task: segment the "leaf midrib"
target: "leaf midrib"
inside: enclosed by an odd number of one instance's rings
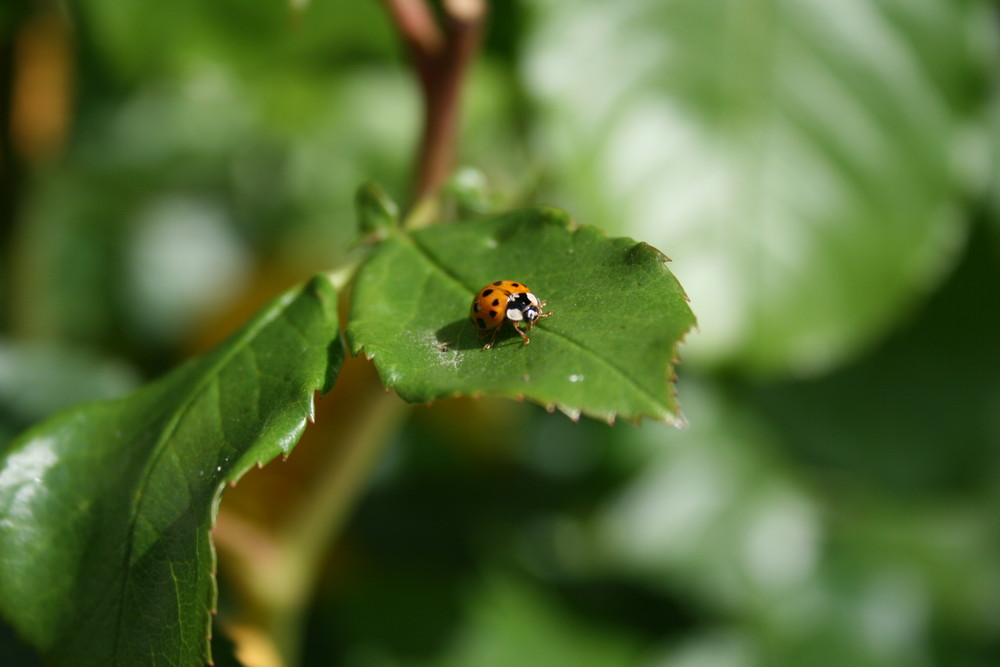
[[[255,338],[264,330],[285,313],[288,307],[305,293],[304,288],[288,295],[283,303],[271,312],[260,318],[256,324],[249,327],[239,337],[228,344],[225,353],[220,355],[200,373],[200,377],[191,392],[187,392],[186,397],[176,408],[172,417],[154,447],[153,452],[145,466],[134,497],[134,504],[130,511],[126,547],[124,555],[122,570],[124,574],[118,598],[119,606],[115,625],[114,648],[113,655],[119,655],[125,608],[125,589],[129,585],[131,572],[131,558],[135,541],[135,533],[153,471],[167,449],[169,443],[182,419],[210,386],[218,381],[219,372]],[[217,489],[222,487],[224,483],[220,480],[217,484]]]
[[[598,354],[582,343],[565,334],[548,328],[540,329],[546,331],[563,340],[586,353],[609,368],[622,378],[641,395],[660,409],[661,414],[671,415],[669,407],[651,393],[624,370],[609,360]],[[414,249],[418,251],[418,255],[430,265],[432,269],[436,269],[452,282],[459,285],[469,292],[470,296],[475,294],[476,290],[468,287],[461,278],[456,275],[443,264],[413,236],[406,237]]]
[[[653,404],[659,407],[662,413],[671,414],[669,406],[664,405],[660,399],[656,397],[640,384],[630,375],[620,367],[604,357],[598,354],[579,341],[563,333],[552,329],[547,328],[543,330],[548,332],[557,338],[561,339],[583,351],[609,368],[625,380],[635,388],[639,394],[643,396]]]

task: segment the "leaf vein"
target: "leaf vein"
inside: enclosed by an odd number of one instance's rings
[[[447,266],[439,261],[418,239],[415,235],[411,235],[409,239],[414,248],[419,251],[420,255],[424,259],[452,282],[462,287],[464,291],[468,292],[470,296],[476,293],[478,286],[474,286],[470,287],[465,281]]]
[[[662,401],[641,385],[626,371],[603,355],[601,355],[578,340],[561,332],[551,329],[540,329],[549,333],[560,339],[571,344],[605,365],[625,380],[663,413],[669,413],[669,409],[665,407]],[[668,369],[664,369],[665,376],[668,373]]]
[[[177,406],[153,448],[153,452],[145,465],[133,499],[133,506],[130,510],[125,551],[123,555],[121,591],[117,599],[124,600],[131,576],[131,563],[138,521],[141,515],[152,475],[179,425],[201,398],[210,384],[217,380],[218,375],[244,347],[252,347],[250,343],[272,323],[282,316],[290,305],[296,301],[294,297],[285,300],[271,313],[249,328],[214,360],[210,358],[200,373],[194,388]],[[126,604],[119,604],[115,626],[114,643],[115,654],[120,655]]]

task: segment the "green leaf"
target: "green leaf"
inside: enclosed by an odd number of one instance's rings
[[[319,277],[275,300],[230,340],[126,398],[87,405],[59,414],[11,443],[0,464],[0,609],[17,630],[52,663],[77,665],[200,664],[209,661],[210,614],[215,605],[214,554],[210,533],[222,490],[250,468],[292,450],[312,413],[313,393],[329,389],[344,355],[338,332],[336,290],[326,277]]]
[[[675,270],[699,311],[700,333],[691,339],[685,356],[710,365],[736,364],[757,372],[816,372],[833,365],[885,333],[952,266],[967,230],[962,212],[970,190],[981,186],[989,163],[982,119],[991,84],[996,38],[990,2],[940,0],[809,2],[794,0],[633,1],[626,8],[597,0],[542,4],[526,58],[529,86],[543,111],[540,130],[561,201],[585,211],[595,224],[670,248]]]
[[[604,419],[650,417],[681,424],[670,381],[677,344],[695,322],[680,285],[664,264],[666,258],[653,247],[624,238],[608,238],[594,228],[573,226],[565,214],[548,208],[513,212],[490,220],[427,228],[408,236],[395,236],[382,243],[357,274],[346,336],[353,353],[372,357],[384,383],[408,401],[425,402],[448,396],[487,394],[517,398],[526,397],[576,418],[581,414]],[[506,323],[493,349],[482,350],[483,342],[468,316],[473,297],[482,286],[502,278],[526,283],[554,315],[541,320],[531,333],[527,347]]]
[[[454,199],[460,210],[481,214],[495,213],[501,211],[497,207],[499,203],[497,196],[491,192],[486,175],[478,169],[471,167],[461,167],[454,172],[446,185],[446,190]]]
[[[355,208],[360,232],[363,236],[378,239],[384,238],[391,230],[397,226],[399,217],[399,209],[398,205],[381,186],[373,182],[367,182],[358,188],[355,194]]]
[[[543,665],[547,667],[600,667],[641,663],[635,658],[643,652],[636,638],[576,615],[574,606],[559,598],[553,587],[532,586],[529,582],[488,572],[482,576],[486,580],[469,595],[469,607],[463,615],[462,640],[454,642],[438,664],[448,667],[467,665],[490,665],[494,667],[519,667],[526,664]]]

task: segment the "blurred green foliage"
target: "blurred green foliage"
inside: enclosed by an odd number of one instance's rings
[[[669,255],[702,326],[683,349],[681,395],[689,430],[576,423],[529,406],[485,401],[417,409],[398,434],[324,570],[304,632],[304,664],[409,665],[987,665],[1000,663],[1000,539],[996,519],[1000,473],[1000,383],[996,336],[1000,267],[996,181],[997,16],[986,0],[568,2],[494,2],[489,39],[469,85],[460,158],[482,170],[503,205],[551,202],[587,222],[652,243]],[[280,3],[178,1],[161,5],[89,0],[68,7],[73,96],[68,137],[58,155],[30,156],[5,137],[2,148],[0,437],[5,438],[67,403],[122,393],[241,324],[229,311],[248,293],[270,293],[352,256],[354,188],[372,178],[404,200],[419,121],[418,99],[389,24],[377,3],[311,3],[299,14]],[[14,90],[17,38],[35,13],[0,7],[4,91]]]

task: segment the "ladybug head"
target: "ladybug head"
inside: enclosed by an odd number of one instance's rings
[[[530,293],[519,293],[512,296],[507,304],[507,318],[513,321],[521,321],[526,320],[532,323],[539,318],[540,314],[537,302]]]

